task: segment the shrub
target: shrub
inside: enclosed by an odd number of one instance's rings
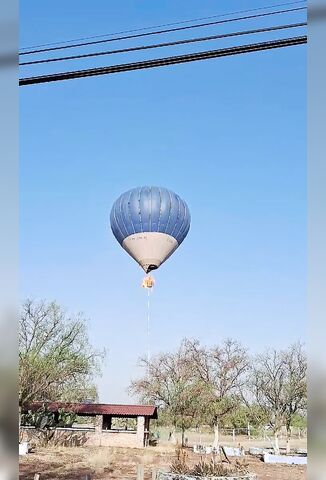
[[[220,476],[231,477],[235,475],[245,475],[249,473],[248,464],[243,460],[241,461],[237,459],[234,463],[226,464],[216,460],[215,456],[208,461],[201,457],[199,462],[192,468],[188,465],[188,456],[186,451],[182,447],[178,446],[176,450],[176,457],[171,465],[171,471],[173,474],[184,475],[192,475],[198,477],[216,477]]]

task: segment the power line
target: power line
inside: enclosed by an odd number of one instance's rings
[[[144,33],[124,36],[108,39],[89,42],[80,43],[76,43],[71,45],[67,45],[60,47],[53,47],[35,50],[31,50],[26,52],[23,52],[19,55],[27,55],[52,51],[74,48],[117,41],[136,38],[162,34],[174,32],[215,25],[228,23],[236,21],[248,20],[249,19],[265,17],[279,14],[288,13],[305,10],[308,8],[306,7],[298,7],[295,8],[264,13],[234,18],[211,22],[202,23],[200,24],[180,27],[168,29],[158,30],[151,32]]]
[[[184,55],[175,56],[125,64],[121,64],[104,67],[75,71],[65,72],[47,75],[23,78],[19,80],[19,85],[21,86],[52,82],[92,76],[97,76],[107,74],[119,73],[129,71],[138,70],[190,62],[195,61],[247,53],[291,46],[303,44],[307,43],[307,36],[300,36],[284,39],[245,45],[215,50],[200,52]]]
[[[284,6],[288,6],[302,3],[306,3],[306,0],[299,0],[290,2],[271,5],[250,9],[231,12],[223,14],[218,14],[210,16],[175,22],[163,24],[135,29],[116,32],[107,34],[97,35],[85,37],[81,37],[65,41],[48,43],[30,46],[26,47],[23,47],[19,50],[25,50],[38,48],[57,45],[61,45],[70,43],[111,36],[148,30],[165,27],[206,20],[239,14],[252,12],[254,11],[265,10],[273,8],[278,8]]]
[[[307,22],[302,22],[300,23],[290,24],[271,27],[243,31],[233,32],[225,34],[203,37],[189,39],[150,45],[146,45],[108,51],[85,54],[71,56],[52,58],[19,63],[19,65],[31,65],[48,63],[61,61],[74,60],[93,57],[138,51],[180,45],[213,40],[231,37],[253,34],[262,33],[306,26]]]

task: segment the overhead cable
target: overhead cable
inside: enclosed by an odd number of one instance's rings
[[[121,49],[91,53],[71,56],[52,58],[18,63],[22,66],[49,63],[61,61],[74,60],[116,54],[159,48],[174,46],[185,44],[215,40],[219,39],[245,35],[262,33],[281,30],[302,27],[307,25],[306,21],[300,23],[290,24],[252,30],[240,31],[217,35],[189,39],[150,45],[146,45]]]
[[[204,27],[215,25],[225,24],[227,23],[265,17],[275,15],[300,11],[307,10],[307,7],[299,7],[295,8],[270,12],[227,19],[212,22],[208,22],[199,24],[180,27],[160,30],[145,33],[116,37],[108,39],[81,43],[76,43],[71,45],[67,45],[59,47],[54,47],[32,50],[27,51],[20,54],[21,56],[60,50],[73,48],[77,48],[87,46],[123,40],[162,34]]]
[[[100,35],[96,35],[85,37],[81,37],[65,41],[48,43],[24,47],[19,50],[26,50],[33,49],[50,46],[58,45],[62,45],[70,43],[112,36],[149,30],[188,23],[189,23],[223,17],[233,15],[252,12],[254,11],[265,10],[298,4],[306,3],[306,0],[299,0],[295,1],[284,3],[259,7],[251,9],[243,10],[236,11],[223,14],[218,14],[210,16],[175,22],[162,24],[153,26],[143,27],[136,29],[126,30],[112,33],[108,33]]]
[[[307,43],[307,36],[299,36],[290,38],[252,44],[244,45],[216,50],[212,50],[184,55],[175,56],[125,64],[121,64],[104,67],[58,73],[54,74],[30,77],[20,79],[19,84],[21,86],[60,81],[72,79],[131,71],[171,65],[185,63],[202,60],[241,54],[259,51],[298,45]]]

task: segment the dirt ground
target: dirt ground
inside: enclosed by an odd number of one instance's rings
[[[137,464],[144,464],[145,480],[152,480],[152,471],[160,469],[168,470],[175,453],[173,448],[164,446],[150,447],[144,450],[119,448],[97,447],[82,447],[72,448],[62,447],[40,448],[20,459],[20,480],[33,480],[35,473],[40,473],[40,480],[54,480],[58,479],[73,480],[85,480],[87,474],[91,475],[90,479],[105,480],[136,480]],[[251,471],[257,474],[259,480],[301,480],[306,479],[306,466],[271,465],[265,464],[258,458],[248,457],[248,464]],[[195,454],[189,449],[188,457],[190,465],[200,460],[200,456]],[[206,459],[210,459],[209,454]]]

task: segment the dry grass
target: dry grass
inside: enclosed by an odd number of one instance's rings
[[[159,447],[150,447],[146,450],[100,447],[54,448],[39,448],[33,453],[21,458],[20,473],[20,480],[33,480],[35,472],[40,474],[40,480],[84,480],[87,473],[91,475],[92,480],[136,480],[136,472],[137,464],[143,463],[145,472],[145,480],[152,480],[152,469],[169,469],[175,455],[174,448],[161,446]],[[304,480],[306,476],[306,466],[268,465],[255,458],[248,457],[248,469],[258,475],[258,480]],[[188,456],[191,466],[199,462],[200,458],[189,450]],[[208,461],[211,456],[207,456]]]

